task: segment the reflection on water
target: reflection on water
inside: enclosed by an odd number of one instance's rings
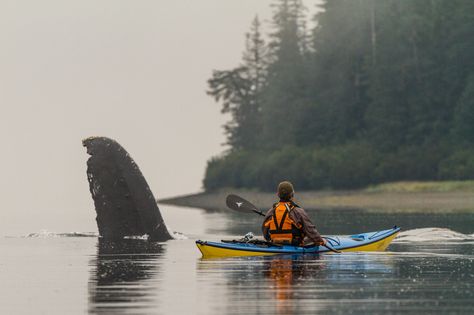
[[[193,238],[218,239],[222,236],[241,235],[249,231],[249,227],[259,226],[259,217],[255,222],[249,219],[253,217],[226,212],[220,213],[192,212],[192,209],[182,210],[174,209],[166,215],[177,231],[194,231],[190,239],[171,241],[163,245],[137,240],[109,244],[100,240],[98,246],[98,255],[92,262],[89,290],[89,309],[90,313],[197,314],[337,314],[400,313],[414,314],[427,313],[446,313],[471,314],[474,310],[473,243],[468,239],[460,239],[460,235],[441,230],[448,239],[430,238],[432,242],[412,242],[413,238],[418,239],[421,231],[425,241],[428,234],[440,234],[440,230],[422,230],[406,236],[402,242],[392,244],[386,253],[350,253],[325,255],[245,257],[222,259],[201,259]],[[394,221],[408,220],[402,214],[388,216],[385,223],[378,214],[341,211],[322,216],[320,212],[318,217],[330,226],[336,226],[342,221],[367,220],[360,224],[366,230],[384,228]],[[441,221],[442,215],[425,216],[428,223],[422,221],[420,213],[406,216],[422,225]],[[350,233],[358,227],[345,225],[339,226],[339,233]],[[451,242],[453,235],[458,237],[455,243]],[[199,230],[194,223],[200,221]],[[463,221],[467,217],[461,216],[458,220]],[[354,214],[361,215],[355,220]],[[190,217],[194,220],[183,220]]]
[[[383,219],[383,214],[345,211],[309,213],[319,222],[320,229],[327,228],[329,232],[348,234],[354,231],[376,230],[396,223],[405,222],[401,236],[384,253],[353,253],[295,256],[249,257],[203,260],[195,245],[195,239],[216,240],[241,236],[253,228],[258,232],[261,218],[227,212],[208,213],[202,210],[163,207],[165,219],[174,229],[187,235],[188,239],[173,240],[162,244],[140,240],[109,242],[91,237],[76,237],[72,234],[54,233],[23,238],[0,238],[0,294],[3,298],[0,307],[0,314],[83,314],[88,312],[94,314],[272,314],[474,314],[474,255],[473,214],[387,214]],[[407,230],[428,225],[429,229]]]
[[[140,240],[135,240],[107,241],[99,239],[97,245],[97,254],[95,258],[91,260],[90,264],[92,268],[89,283],[89,312],[94,314],[109,313],[125,313],[131,309],[134,309],[133,314],[139,310],[143,310],[155,308],[153,296],[154,294],[151,279],[160,273],[160,259],[164,252],[162,244]]]
[[[301,256],[273,256],[250,258],[236,258],[208,260],[199,260],[198,265],[198,282],[204,287],[213,287],[207,299],[208,303],[215,303],[218,311],[230,314],[337,314],[395,313],[400,312],[411,314],[428,313],[455,313],[470,314],[474,309],[473,276],[474,260],[448,255],[435,256],[422,253],[407,255],[405,251],[398,253],[345,253],[341,255]],[[405,245],[400,245],[398,250],[409,250]]]
[[[326,266],[320,260],[318,256],[307,256],[305,257],[289,256],[283,257],[273,257],[265,260],[265,262],[261,271],[262,277],[266,278],[270,283],[274,293],[273,299],[275,300],[275,314],[295,314],[295,303],[292,302],[297,299],[302,298],[299,291],[292,289],[297,286],[302,279],[313,279],[317,278],[321,271]]]
[[[215,306],[224,311],[224,306],[231,310],[226,313],[237,314],[243,313],[242,308],[253,314],[306,314],[323,313],[336,304],[338,299],[358,293],[363,286],[368,287],[375,284],[373,280],[364,275],[369,274],[388,277],[397,273],[391,256],[385,256],[369,260],[367,254],[348,253],[343,255],[293,255],[218,259],[201,259],[198,263],[198,280],[207,286],[211,285],[215,287],[218,300],[226,301],[229,305]],[[219,280],[215,276],[218,272],[225,280],[225,291]]]

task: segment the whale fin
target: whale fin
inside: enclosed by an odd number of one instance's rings
[[[162,217],[155,199],[149,187],[138,166],[123,147],[114,140],[104,137],[91,137],[83,140],[83,144],[87,149],[87,153],[91,155],[87,162],[87,174],[90,190],[94,203],[97,215],[96,219],[100,235],[104,238],[111,239],[118,239],[127,236],[143,235],[147,234],[151,240],[164,241],[172,238],[169,233]]]

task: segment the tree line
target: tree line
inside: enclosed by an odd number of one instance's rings
[[[293,181],[300,190],[357,188],[377,183],[404,180],[474,179],[474,0],[325,0],[314,17],[308,17],[308,12],[300,0],[274,0],[273,5],[273,18],[265,33],[257,16],[254,20],[246,37],[246,44],[241,63],[233,69],[214,71],[208,82],[208,92],[222,107],[222,112],[230,114],[231,120],[224,126],[229,150],[209,160],[203,185],[208,192],[222,187],[253,188],[273,191],[277,182],[284,179]],[[314,27],[308,28],[308,18],[314,18]]]

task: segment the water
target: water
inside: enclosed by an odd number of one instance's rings
[[[95,233],[83,232],[73,234],[60,231],[31,231],[22,237],[5,235],[0,238],[0,314],[268,314],[434,314],[473,314],[474,308],[474,212],[454,213],[385,213],[356,210],[310,212],[322,233],[347,234],[388,228],[397,223],[405,230],[384,253],[349,253],[314,256],[278,256],[203,260],[194,243],[195,239],[216,240],[241,236],[249,231],[258,233],[260,221],[259,217],[228,212],[216,212],[194,209],[162,206],[162,211],[169,228],[186,234],[178,239],[163,243],[154,243],[139,239],[133,239],[112,243],[98,239]]]

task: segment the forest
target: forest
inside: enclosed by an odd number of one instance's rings
[[[232,69],[214,71],[208,82],[208,93],[230,118],[224,128],[227,138],[228,150],[209,160],[203,182],[206,192],[228,187],[273,191],[280,180],[291,180],[298,190],[354,189],[380,183],[407,180],[457,180],[474,179],[474,0],[325,0],[318,7],[317,13],[311,16],[300,0],[276,0],[272,2],[273,13],[272,22],[263,24],[256,16],[244,38],[246,43],[241,62]]]

